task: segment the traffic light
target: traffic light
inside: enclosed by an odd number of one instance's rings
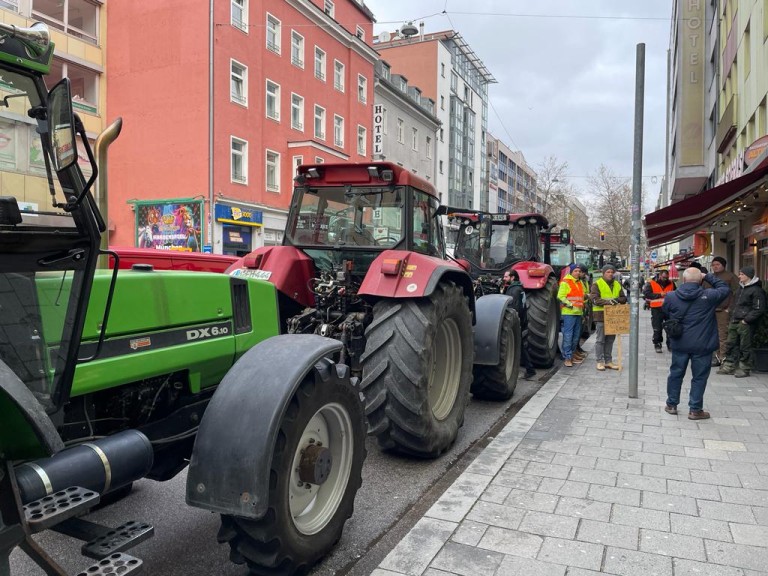
[[[605,232],[601,230],[599,233],[600,241],[603,242],[605,241]]]

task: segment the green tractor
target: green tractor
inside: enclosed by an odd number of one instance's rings
[[[12,171],[2,174],[7,196],[0,197],[0,576],[10,576],[10,552],[18,546],[49,576],[66,574],[31,536],[48,528],[83,541],[82,553],[97,561],[81,574],[134,574],[143,563],[124,552],[152,535],[152,525],[132,520],[114,529],[82,518],[105,497],[115,497],[141,478],[168,480],[189,464],[186,499],[189,504],[221,514],[219,541],[229,543],[233,562],[247,564],[252,574],[303,574],[334,545],[352,511],[365,455],[365,419],[359,384],[344,360],[343,342],[316,335],[283,335],[281,299],[274,285],[261,279],[200,272],[155,271],[150,265],[119,271],[119,254],[98,249],[106,227],[91,191],[98,172],[81,120],[73,113],[69,82],[66,78],[48,91],[43,80],[54,55],[45,24],[24,29],[0,23],[0,116],[16,125],[38,155],[20,155]],[[79,144],[89,156],[94,175],[86,181],[77,164]],[[108,253],[115,260],[114,270],[96,270]]]

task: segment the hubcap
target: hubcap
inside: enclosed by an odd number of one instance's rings
[[[440,324],[432,344],[432,366],[428,382],[428,401],[434,416],[437,420],[443,420],[448,417],[455,403],[460,385],[462,362],[462,346],[459,328],[454,319],[447,319]]]
[[[306,535],[316,534],[330,522],[344,496],[351,472],[354,447],[354,436],[351,418],[344,407],[337,403],[330,403],[318,410],[308,423],[300,439],[294,454],[289,487],[289,507],[294,525],[299,532]]]

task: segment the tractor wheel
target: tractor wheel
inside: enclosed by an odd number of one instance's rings
[[[509,308],[505,310],[499,346],[499,364],[495,366],[476,365],[471,391],[475,398],[486,400],[503,401],[512,397],[518,380],[520,365],[520,344],[521,334],[519,317],[515,311]]]
[[[340,538],[344,523],[352,514],[355,495],[361,484],[361,471],[365,455],[365,427],[363,409],[359,397],[356,379],[350,380],[348,366],[334,364],[325,359],[315,365],[315,370],[306,377],[293,397],[282,419],[271,461],[268,511],[262,519],[255,520],[223,515],[218,541],[230,543],[230,559],[237,564],[247,563],[251,574],[266,576],[307,574],[313,565],[329,551]],[[265,473],[254,469],[253,474]]]
[[[559,331],[557,293],[557,283],[554,277],[550,277],[542,289],[527,292],[526,295],[528,323],[527,344],[532,363],[538,368],[548,368],[553,365],[557,352],[557,336]]]
[[[389,299],[378,302],[374,307],[372,324],[366,329],[367,344],[362,358],[363,370],[362,391],[364,395],[370,434],[376,436],[381,448],[427,458],[437,457],[452,445],[463,422],[472,377],[473,353],[472,320],[466,297],[461,288],[450,282],[439,285],[431,296],[417,299]]]

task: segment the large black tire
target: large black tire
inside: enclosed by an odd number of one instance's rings
[[[466,297],[461,288],[452,283],[438,285],[432,296],[415,299],[389,299],[380,301],[374,306],[373,321],[366,330],[366,348],[362,358],[363,370],[362,388],[370,434],[376,437],[381,448],[427,458],[437,457],[452,445],[463,422],[472,377],[473,349],[472,320]]]
[[[557,338],[559,330],[557,294],[557,282],[554,277],[550,277],[543,289],[527,291],[526,296],[528,321],[527,342],[529,354],[532,362],[538,368],[550,368],[554,363],[557,352]]]
[[[230,559],[237,564],[247,563],[252,574],[264,576],[306,575],[313,565],[329,551],[339,539],[345,522],[352,514],[355,495],[362,482],[361,471],[366,454],[365,441],[366,434],[363,410],[356,379],[350,379],[349,368],[324,359],[316,364],[314,369],[303,381],[289,404],[280,426],[269,471],[270,483],[268,511],[262,519],[254,520],[224,515],[218,537],[220,542],[230,544]],[[328,448],[332,462],[327,479],[315,482],[303,481],[298,464],[312,445]],[[264,470],[254,470],[253,474],[264,474]]]
[[[474,371],[474,379],[471,387],[471,391],[474,397],[479,399],[497,401],[503,401],[512,397],[517,384],[519,374],[521,350],[520,345],[521,337],[520,322],[516,311],[508,307],[504,313],[499,345],[499,362],[496,366],[476,365]]]

